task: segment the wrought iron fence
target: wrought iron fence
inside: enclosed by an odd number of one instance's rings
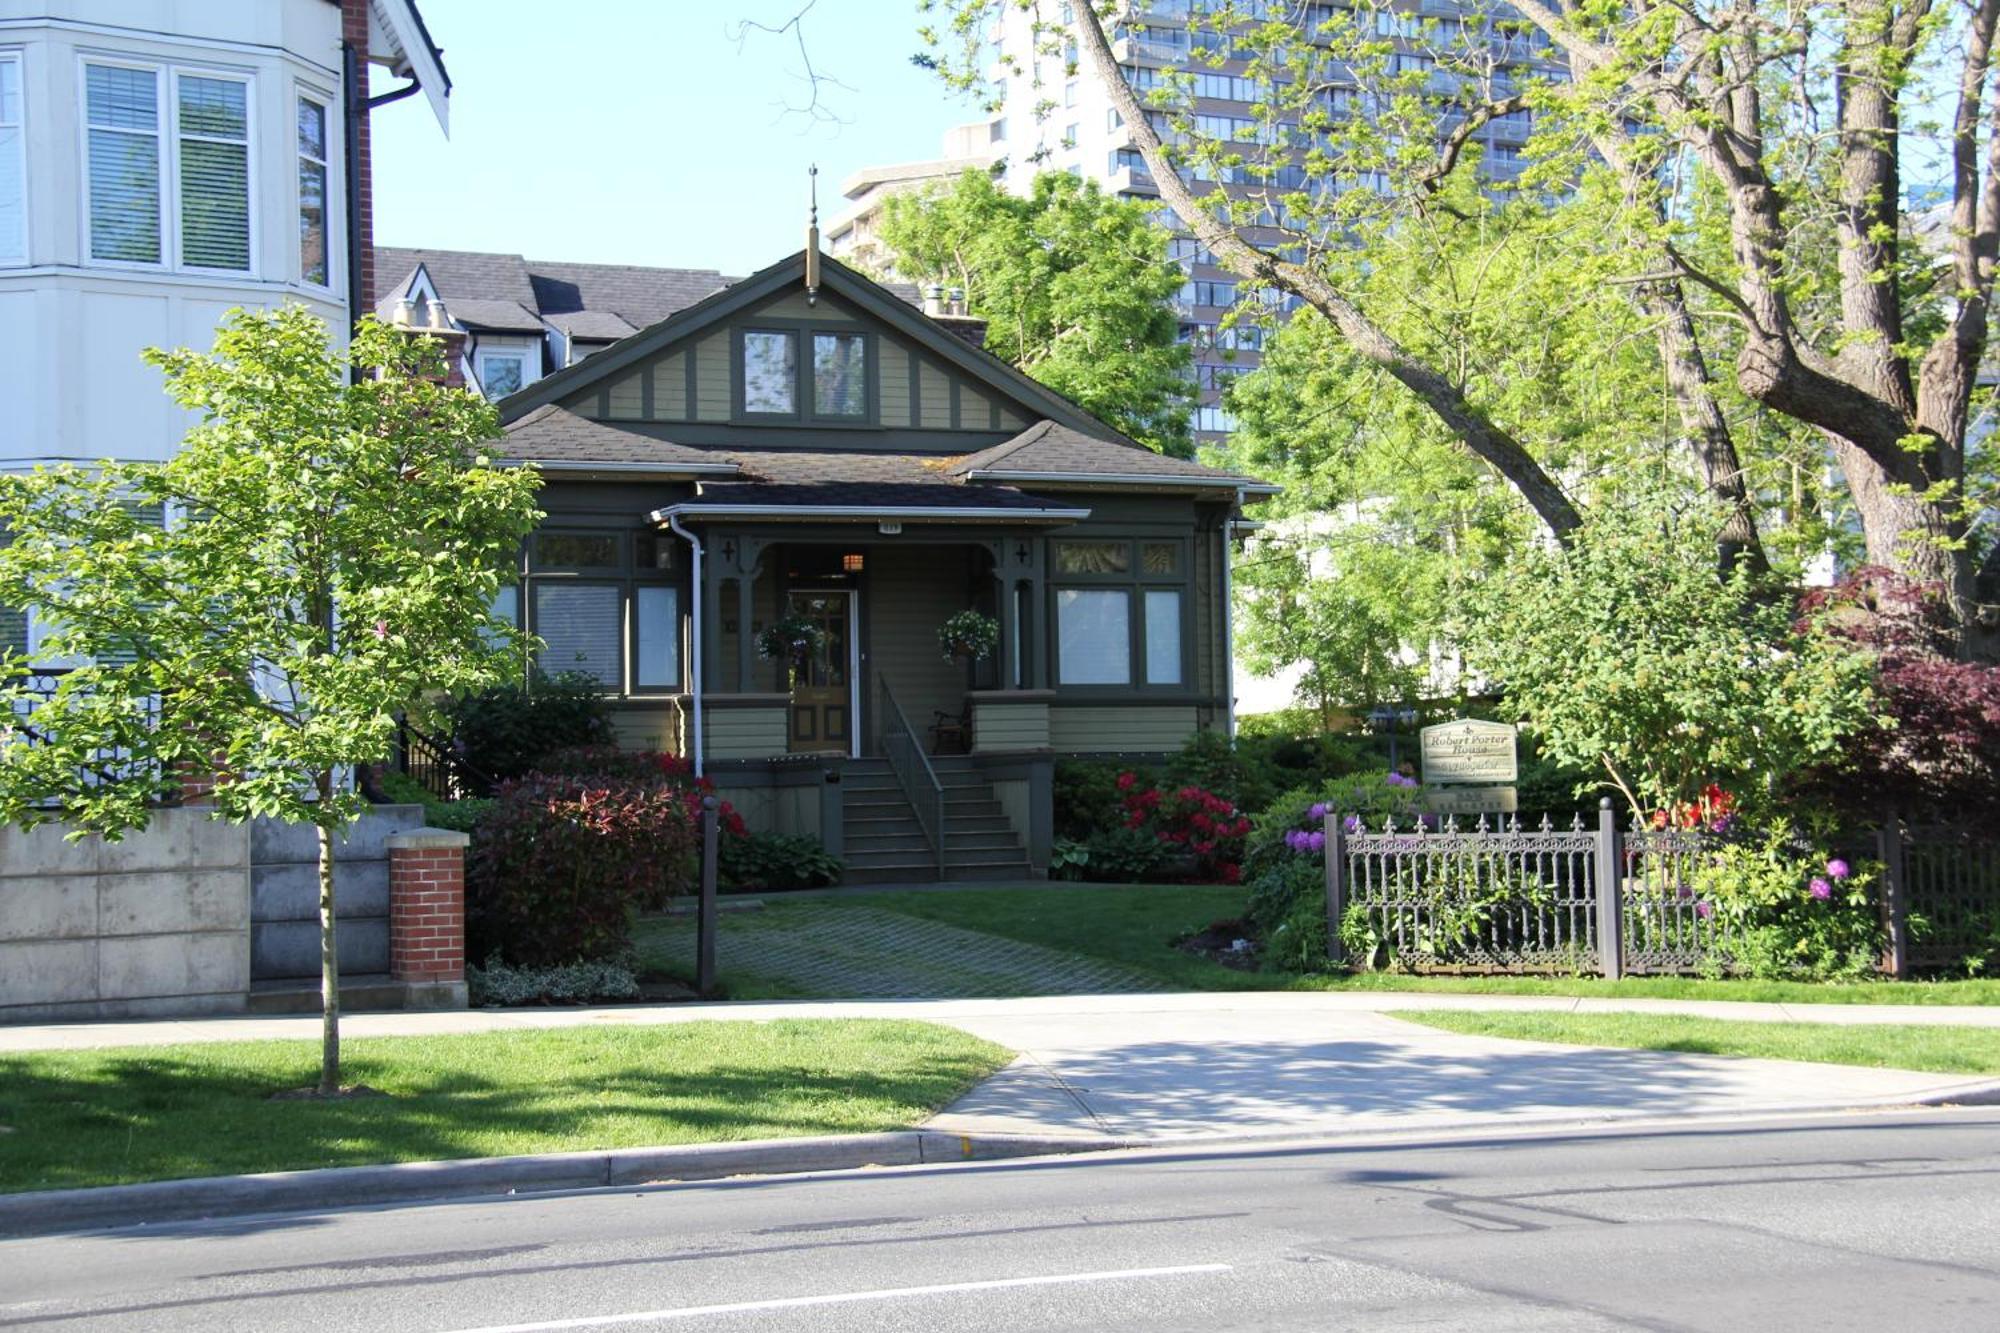
[[[14,740],[31,747],[47,746],[54,738],[40,712],[42,706],[56,695],[69,668],[40,667],[28,669],[6,682],[15,689],[8,701],[10,708],[9,727]],[[80,790],[104,784],[127,782],[154,777],[157,771],[140,763],[124,746],[97,747],[74,771],[74,783],[66,791]],[[149,730],[160,725],[160,701],[156,694],[145,701],[146,714],[139,724]],[[52,808],[65,804],[64,792],[53,792],[37,804]],[[177,799],[172,791],[163,793],[163,800]]]
[[[1514,818],[1465,826],[1428,816],[1399,828],[1392,819],[1374,831],[1352,815],[1327,815],[1325,877],[1329,949],[1333,961],[1442,973],[1688,974],[1736,970],[1738,950],[1701,891],[1701,871],[1722,840],[1704,831],[1617,826],[1608,800],[1592,826],[1579,814],[1564,828],[1545,817],[1531,828]],[[1891,814],[1877,840],[1882,869],[1873,892],[1882,916],[1883,971],[1893,975],[2000,961],[2000,833],[1952,826],[1907,826]]]

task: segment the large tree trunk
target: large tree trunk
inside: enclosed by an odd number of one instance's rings
[[[335,874],[335,853],[332,827],[323,822],[317,824],[322,1007],[322,1066],[318,1090],[322,1096],[335,1096],[340,1090],[341,1068],[339,1028],[339,984],[334,890]],[[323,774],[319,780],[320,799],[324,803],[331,800],[331,774]]]

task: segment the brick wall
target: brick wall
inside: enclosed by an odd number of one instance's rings
[[[357,184],[359,254],[352,259],[359,269],[359,287],[364,309],[349,312],[354,319],[373,309],[377,296],[373,251],[372,163],[370,118],[365,105],[369,50],[368,27],[368,0],[341,0],[343,43],[354,50],[361,79],[358,133],[355,160],[346,165]]]
[[[470,838],[462,833],[433,829],[421,829],[393,836],[389,841],[390,877],[390,972],[393,979],[417,985],[457,987],[464,983],[464,854]]]

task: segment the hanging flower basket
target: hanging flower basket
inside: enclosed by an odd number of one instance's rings
[[[757,633],[756,644],[760,656],[766,659],[779,659],[796,668],[805,664],[824,646],[827,637],[824,629],[813,621],[801,616],[785,616]]]
[[[939,628],[939,640],[944,657],[948,660],[966,659],[977,662],[990,657],[998,646],[1000,627],[995,619],[975,610],[968,609],[951,615]]]

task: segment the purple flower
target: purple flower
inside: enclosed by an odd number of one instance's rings
[[[1315,822],[1324,820],[1329,811],[1328,803],[1320,802],[1311,806],[1308,812],[1308,817]]]
[[[1316,852],[1323,851],[1325,846],[1325,834],[1321,831],[1314,831],[1307,835],[1307,845],[1309,851]]]
[[[1713,915],[1713,907],[1707,900],[1701,900],[1696,902],[1694,910],[1698,918],[1707,919]]]
[[[1814,877],[1809,883],[1809,894],[1813,899],[1823,901],[1828,900],[1831,896],[1833,886],[1823,877]]]
[[[1421,814],[1418,819],[1423,829],[1434,831],[1439,827],[1438,816],[1431,814]]]
[[[1832,880],[1845,880],[1851,875],[1851,869],[1848,863],[1842,859],[1836,858],[1827,862],[1826,873]]]
[[[1388,785],[1403,788],[1413,788],[1419,785],[1417,781],[1401,773],[1392,771],[1386,775],[1386,781]]]
[[[1354,834],[1363,832],[1364,828],[1363,822],[1358,815],[1349,815],[1344,821],[1344,828],[1347,833]]]
[[[1721,834],[1729,832],[1735,825],[1735,815],[1726,813],[1709,820],[1709,828],[1711,832]]]
[[[1302,830],[1290,830],[1285,837],[1285,842],[1294,852],[1304,852],[1310,849],[1310,835]]]

